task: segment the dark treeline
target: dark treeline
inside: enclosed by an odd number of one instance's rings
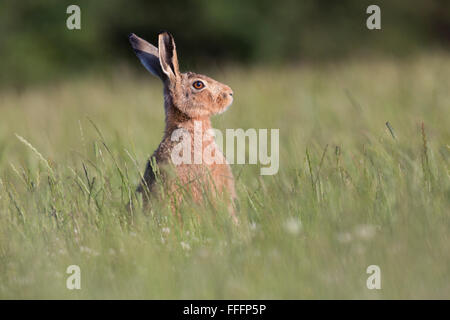
[[[189,0],[179,1],[157,0],[87,0],[83,1],[67,0],[2,0],[0,4],[0,84],[11,84],[16,85],[49,80],[69,73],[108,68],[134,59],[127,42],[127,35],[132,31],[154,43],[159,30],[169,30],[175,37],[179,51],[183,53],[183,64],[197,63],[208,64],[222,63],[230,61],[235,64],[275,64],[314,60],[338,59],[365,53],[402,56],[420,50],[436,47],[447,50],[449,46],[450,32],[450,0],[413,0],[409,1],[391,0],[376,1],[368,0],[344,0],[336,1],[314,0],[286,0],[282,1],[264,0]],[[381,8],[382,30],[370,32],[366,27],[366,7],[371,4],[378,4]],[[75,3],[81,7],[81,30],[70,31],[66,27],[66,7]]]

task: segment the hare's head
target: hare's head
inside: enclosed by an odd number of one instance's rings
[[[233,101],[233,92],[230,87],[206,76],[190,72],[184,73],[180,73],[175,43],[173,37],[167,32],[161,32],[159,36],[157,48],[134,34],[129,35],[129,39],[134,50],[143,65],[154,75],[160,78],[164,82],[165,104],[166,108],[176,108],[189,118],[200,118],[223,112],[230,106]]]

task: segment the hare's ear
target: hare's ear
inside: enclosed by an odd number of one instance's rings
[[[139,37],[133,33],[129,35],[129,40],[137,56],[148,71],[159,78],[164,81],[166,78],[166,76],[162,70],[160,65],[158,49],[154,46],[143,39]]]
[[[162,70],[166,75],[170,81],[175,81],[180,75],[178,62],[175,43],[173,38],[171,34],[167,32],[163,32],[159,34],[159,42],[158,46],[159,50],[160,63]]]

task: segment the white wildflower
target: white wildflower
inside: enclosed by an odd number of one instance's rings
[[[80,249],[81,252],[84,252],[90,255],[95,256],[99,256],[99,253],[96,251],[92,249],[87,247],[81,246]]]
[[[295,235],[299,234],[302,228],[302,225],[300,220],[296,218],[291,217],[284,223],[284,227],[287,232],[293,235]]]
[[[361,239],[364,240],[369,240],[375,236],[376,231],[376,227],[372,225],[360,225],[355,228],[355,235]]]
[[[181,243],[180,243],[183,250],[190,251],[191,249],[190,245],[187,243],[182,241]]]

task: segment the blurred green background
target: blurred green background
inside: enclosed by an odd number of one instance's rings
[[[392,55],[398,57],[413,54],[420,50],[434,48],[448,51],[450,35],[450,2],[445,0],[409,1],[342,0],[333,2],[321,0],[298,1],[294,0],[278,1],[258,0],[240,1],[236,0],[218,1],[201,0],[169,1],[158,0],[146,1],[103,0],[97,1],[53,0],[24,0],[20,1],[2,0],[0,4],[0,85],[20,88],[29,84],[52,81],[88,72],[107,73],[119,66],[130,65],[134,68],[139,67],[128,44],[127,35],[134,32],[154,43],[160,30],[167,29],[175,35],[183,69],[198,66],[218,66],[226,62],[239,65],[266,64],[288,64],[343,59],[356,56]],[[382,30],[370,32],[366,27],[366,9],[371,3],[381,6]],[[66,7],[75,3],[81,7],[81,30],[67,30],[66,25]]]

